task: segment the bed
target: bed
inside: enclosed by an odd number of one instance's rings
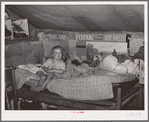
[[[55,105],[57,108],[57,110],[118,110],[123,109],[124,105],[128,104],[132,100],[139,95],[140,99],[139,106],[140,110],[142,107],[142,103],[141,98],[142,94],[142,90],[141,86],[138,85],[139,79],[134,75],[129,74],[125,75],[113,75],[113,74],[103,70],[98,70],[94,72],[96,73],[90,75],[86,77],[82,77],[71,79],[55,79],[46,87],[49,88],[44,91],[38,92],[31,91],[30,88],[32,85],[36,85],[38,82],[39,78],[35,79],[30,78],[30,79],[27,78],[25,82],[18,87],[17,92],[17,93],[19,100],[23,99],[36,101],[50,105]],[[35,48],[35,46],[29,46],[28,47],[29,43],[25,44],[28,48],[23,47],[24,51],[27,51],[30,55],[24,55],[25,53],[23,52],[24,57],[23,55],[24,62],[21,61],[17,63],[19,64],[36,63],[39,63],[39,58],[41,59],[42,46],[41,42],[40,44],[33,44],[37,47],[41,47],[40,51]],[[79,82],[79,89],[84,90],[85,90],[84,94],[87,95],[87,99],[86,97],[82,97],[82,99],[80,99],[82,95],[79,95],[80,91],[78,90],[73,90],[78,87],[75,86],[75,82]],[[103,90],[102,90],[100,85],[105,86],[105,84],[103,83],[106,83],[106,87],[109,88],[108,93],[102,94],[100,92],[106,91],[103,86]],[[24,73],[24,70],[22,74],[25,74],[25,76],[31,76],[30,73]],[[8,57],[6,54],[6,58],[13,60],[12,57]],[[68,81],[70,86],[71,87],[65,87],[66,83],[68,86]],[[81,81],[87,81],[86,85],[87,87],[84,86],[85,83]],[[94,89],[88,87],[92,86],[90,85],[94,85]],[[21,72],[21,71],[17,69],[16,72],[22,73]],[[35,53],[29,53],[30,51],[31,50],[35,51],[33,52]],[[7,60],[6,64],[11,65],[9,64],[9,60]],[[6,53],[10,52],[9,48],[8,51],[6,49]],[[22,80],[16,78],[17,81]],[[15,54],[16,56],[16,52],[12,52]],[[30,48],[34,48],[29,50],[29,49]],[[16,61],[12,62],[16,63]],[[89,78],[91,79],[93,80],[89,80]],[[106,80],[107,82],[103,82]],[[13,56],[12,53],[11,56]],[[64,92],[67,91],[67,93]],[[18,48],[18,43],[17,46]],[[14,64],[12,65],[15,66]]]
[[[30,79],[17,90],[18,96],[20,98],[21,98],[34,101],[56,106],[58,110],[117,110],[124,109],[123,107],[136,97],[139,95],[141,97],[142,92],[141,87],[138,83],[139,82],[138,78],[134,75],[129,74],[125,75],[113,75],[110,71],[99,70],[94,73],[96,74],[92,74],[89,76],[85,77],[81,77],[69,79],[55,79],[51,81],[48,85],[46,90],[38,93],[38,92],[31,91],[30,88],[33,84],[34,87],[38,82],[38,79]],[[141,99],[140,100],[140,109],[142,108]],[[99,82],[99,77],[103,82],[104,80],[104,83]],[[110,79],[111,80],[106,80],[109,83],[105,83],[105,79]],[[91,86],[95,86],[97,88],[92,89]],[[26,71],[25,72],[23,71],[24,75]],[[101,86],[104,85],[104,87]]]

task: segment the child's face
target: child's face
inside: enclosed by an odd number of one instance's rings
[[[55,49],[54,52],[54,59],[61,60],[62,56],[62,51],[59,49]]]

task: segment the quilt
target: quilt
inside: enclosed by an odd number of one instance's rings
[[[73,76],[70,72],[71,76],[71,77],[67,78],[59,78],[51,80],[49,83],[46,87],[49,91],[60,95],[61,96],[69,99],[84,100],[95,100],[108,99],[113,98],[113,89],[112,84],[115,83],[128,82],[136,78],[135,75],[128,74],[126,75],[121,75],[109,73],[106,73],[110,71],[99,70],[94,73],[95,74],[90,73],[87,75],[81,75],[77,77],[72,77]],[[24,84],[26,84],[32,86],[37,86],[40,77],[29,71],[23,69],[17,68],[16,71],[16,79],[17,89],[21,88]],[[71,68],[74,69],[74,68],[75,67]],[[71,69],[70,67],[69,71]]]

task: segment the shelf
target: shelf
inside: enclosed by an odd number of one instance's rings
[[[25,42],[29,42],[34,40],[30,37],[27,38],[22,38],[10,39],[6,39],[5,41],[5,45],[12,44],[12,43]]]

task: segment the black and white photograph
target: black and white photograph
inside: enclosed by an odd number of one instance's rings
[[[28,21],[27,19],[22,19],[20,20],[16,20],[12,21],[12,25],[14,36],[14,38],[27,37],[29,36]]]
[[[1,73],[2,81],[1,83],[2,119],[7,121],[11,120],[78,120],[147,120],[148,110],[148,78],[148,61],[147,57],[148,53],[148,26],[147,7],[148,3],[145,1],[120,1],[122,2],[115,1],[111,2],[109,1],[85,2],[81,1],[63,2],[40,2],[1,2],[2,23],[6,23],[2,27],[3,30],[1,34],[2,36],[1,46],[2,74]]]

